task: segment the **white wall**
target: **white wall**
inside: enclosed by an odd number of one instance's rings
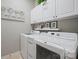
[[[25,12],[25,21],[23,22],[12,21],[4,20],[2,18],[1,23],[1,52],[2,56],[8,54],[13,53],[11,52],[15,52],[19,50],[19,41],[20,33],[25,32],[30,32],[31,31],[30,18],[31,20],[30,16],[30,12],[31,10],[34,6],[34,0],[3,0],[1,1],[2,5],[14,8],[15,9],[23,9]]]

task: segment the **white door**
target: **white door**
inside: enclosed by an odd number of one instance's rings
[[[47,9],[49,16],[50,17],[47,19],[52,20],[55,18],[55,11],[56,13],[55,9],[55,5],[56,1],[54,0],[47,0],[48,7],[48,11]]]
[[[23,35],[21,35],[21,53],[24,59],[27,59],[27,44],[26,37]]]
[[[37,23],[42,21],[42,9],[41,4],[37,6],[31,11],[31,23]]]
[[[36,45],[33,41],[29,40],[27,41],[28,47],[28,59],[36,59]]]
[[[35,7],[31,12],[31,24],[36,22],[35,19],[36,13],[34,13],[35,11]]]
[[[55,15],[55,0],[47,0],[47,1],[43,7],[43,21],[48,21],[54,19]]]
[[[38,6],[34,8],[31,12],[31,23],[36,23],[38,20],[38,16],[37,18],[38,14]]]
[[[38,7],[38,13],[36,17],[37,17],[38,22],[42,22],[42,17],[43,9],[41,3]]]
[[[76,0],[56,0],[56,15],[58,18],[67,16],[72,15],[75,13],[75,6]]]

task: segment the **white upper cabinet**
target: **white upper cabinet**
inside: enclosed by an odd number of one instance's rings
[[[71,16],[77,13],[77,0],[56,0],[56,17],[61,18],[62,17]]]
[[[41,4],[37,6],[31,11],[31,23],[37,23],[42,21],[42,5]]]
[[[54,19],[55,15],[55,0],[46,0],[48,1],[44,3],[46,4],[43,6],[43,14],[42,12],[43,16],[43,21],[48,21],[52,19]],[[51,2],[52,2],[52,3],[51,4]]]
[[[30,23],[35,23],[47,21],[53,20],[51,21],[55,20],[59,20],[59,18],[62,18],[63,20],[63,17],[67,17],[77,15],[78,11],[78,0],[47,0],[47,1],[42,3],[34,8],[31,13],[31,20],[32,22]]]

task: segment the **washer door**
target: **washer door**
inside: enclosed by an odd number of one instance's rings
[[[38,45],[37,46],[37,57],[36,55],[37,58],[35,59],[61,59],[60,55],[49,50],[45,48]]]
[[[41,44],[40,43],[36,45],[39,46],[43,47],[45,49],[51,51],[51,54],[48,52],[48,53],[46,53],[46,50],[45,53],[41,53],[41,52],[39,52],[40,54],[48,54],[49,53],[50,55],[49,56],[51,56],[52,55],[52,57],[49,57],[50,59],[52,58],[52,59],[64,59],[65,56],[64,56],[64,52],[65,51],[64,48],[63,48],[56,44],[53,43],[50,43],[51,42],[43,43],[43,44]],[[41,50],[44,51],[43,49],[40,49]],[[37,49],[39,50],[38,48]],[[38,52],[38,51],[37,52]],[[37,53],[38,54],[38,53]],[[44,56],[45,56],[45,55]],[[46,56],[47,57],[47,56]],[[42,59],[42,58],[41,59]],[[44,58],[43,59],[44,59]],[[46,58],[45,59],[46,59]]]

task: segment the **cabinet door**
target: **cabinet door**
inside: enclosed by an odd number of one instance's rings
[[[36,14],[35,13],[34,14],[35,10],[34,8],[31,12],[31,24],[35,22],[36,22],[35,19]]]
[[[38,22],[42,22],[42,17],[43,9],[41,3],[38,7],[38,12],[36,17],[37,17]]]
[[[43,21],[48,21],[54,19],[55,15],[55,0],[47,0],[47,1],[43,7]]]
[[[31,23],[36,23],[38,18],[37,19],[38,9],[37,11],[38,7],[35,7],[31,12]]]
[[[23,35],[21,35],[21,53],[24,59],[27,59],[27,44],[26,37]]]
[[[32,41],[28,40],[27,43],[28,41],[28,59],[36,59],[36,44]]]
[[[37,23],[42,21],[42,9],[41,4],[37,6],[31,11],[31,23]]]
[[[74,11],[77,9],[75,8],[76,6],[74,5],[78,3],[76,1],[78,0],[56,0],[56,15],[58,18],[62,17],[71,16],[69,15],[73,15],[78,11]]]
[[[55,8],[56,4],[55,6],[56,1],[54,0],[47,0],[48,7],[47,12],[49,16],[48,18],[49,20],[53,20],[55,17],[55,11],[56,13]]]

